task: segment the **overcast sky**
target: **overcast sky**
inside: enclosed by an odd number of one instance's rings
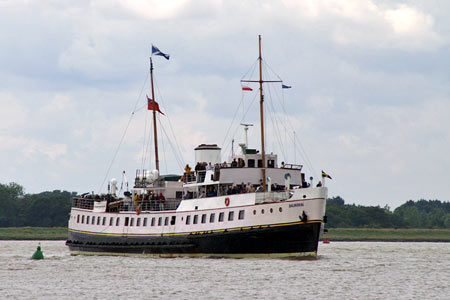
[[[163,132],[160,154],[162,173],[181,173],[182,164],[194,162],[194,146],[203,143],[216,143],[223,148],[225,158],[230,152],[230,141],[234,136],[236,143],[243,142],[243,129],[229,129],[237,108],[236,122],[257,123],[257,103],[251,101],[258,90],[242,95],[240,80],[256,61],[258,34],[262,35],[264,60],[291,89],[283,90],[272,84],[270,92],[279,94],[285,106],[284,112],[267,102],[267,152],[278,152],[279,160],[304,164],[306,172],[316,178],[322,168],[334,178],[327,181],[330,196],[341,196],[349,203],[395,207],[408,200],[431,199],[450,200],[450,67],[450,1],[398,1],[352,0],[214,1],[210,0],[138,1],[117,0],[91,1],[41,1],[0,0],[0,183],[18,182],[30,193],[59,189],[80,192],[106,190],[103,179],[115,177],[121,182],[121,171],[125,170],[131,182],[136,169],[141,167],[146,117],[145,94],[150,94],[148,76],[151,43],[172,56],[169,61],[154,56],[157,100],[168,117],[160,116],[160,122],[166,133],[176,132],[176,140],[171,142],[180,154],[175,156]],[[249,131],[250,146],[259,148],[259,130],[253,127]],[[129,127],[115,160],[111,163],[128,123]],[[271,120],[288,120],[287,125],[274,126]],[[287,142],[295,130],[297,147]]]

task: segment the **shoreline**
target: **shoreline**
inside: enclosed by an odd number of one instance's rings
[[[321,241],[327,237],[331,242],[335,241],[346,242],[430,242],[446,243],[450,242],[450,229],[405,229],[383,228],[329,228],[327,232],[323,235]],[[68,229],[64,227],[4,227],[0,229],[0,241],[5,240],[27,241],[28,240],[59,240],[63,241],[67,239],[68,233]]]

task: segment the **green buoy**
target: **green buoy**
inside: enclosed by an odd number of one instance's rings
[[[37,248],[37,249],[34,253],[31,258],[34,259],[44,259],[44,256],[42,251],[40,245]]]

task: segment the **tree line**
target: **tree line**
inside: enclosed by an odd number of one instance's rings
[[[439,200],[426,200],[422,199],[417,201],[410,200],[406,202],[392,211],[388,206],[383,207],[377,206],[364,206],[352,204],[345,204],[345,200],[338,196],[327,199],[326,215],[328,220],[327,227],[334,228],[359,228],[363,227],[368,228],[450,228],[450,202],[442,202]]]
[[[377,206],[364,206],[346,203],[340,196],[327,199],[326,213],[327,217],[327,228],[359,228],[363,227],[370,228],[450,228],[450,202],[442,202],[438,200],[420,200],[416,201],[410,200],[392,211],[388,206],[383,207]],[[58,190],[42,192],[35,194],[25,194],[23,187],[16,183],[0,184],[0,227],[19,227],[23,226],[42,227],[66,227],[68,222],[72,199],[78,193]]]

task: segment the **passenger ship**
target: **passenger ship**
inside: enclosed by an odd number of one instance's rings
[[[264,143],[263,98],[263,82],[261,72],[261,37],[259,37],[259,81],[260,96],[261,136],[261,151],[248,147],[248,142],[241,144],[239,153],[232,155],[228,161],[221,162],[221,150],[216,144],[201,144],[195,150],[195,170],[190,170],[188,165],[183,176],[169,175],[161,176],[158,171],[137,171],[133,188],[121,197],[117,197],[117,180],[111,180],[108,194],[100,196],[86,195],[74,198],[69,221],[69,232],[67,244],[72,254],[118,255],[137,254],[165,257],[233,257],[316,258],[319,238],[326,220],[325,212],[327,189],[324,184],[325,177],[317,186],[307,181],[301,165],[279,163],[277,154],[265,154]],[[155,166],[159,167],[155,122]],[[153,65],[150,57],[151,83],[153,92]],[[152,106],[153,118],[159,109]]]

